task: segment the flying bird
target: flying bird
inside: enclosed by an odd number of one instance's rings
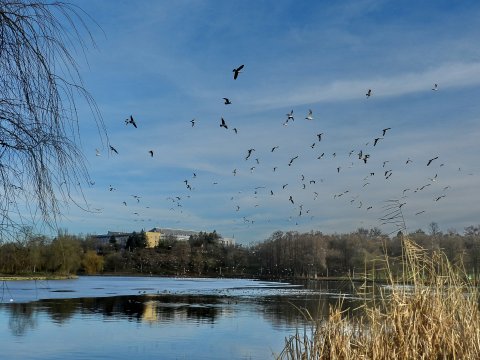
[[[255,149],[253,148],[247,150],[248,153],[246,157],[245,156],[245,160],[248,160],[251,155],[254,150],[255,152]]]
[[[319,156],[318,155],[317,159],[321,159],[325,154],[324,152]]]
[[[439,84],[435,83],[433,88],[431,89],[434,91],[438,91],[438,85]]]
[[[236,135],[238,133],[238,129],[237,128],[233,128],[233,130],[235,133]]]
[[[313,120],[313,113],[311,109],[310,108],[308,114],[305,119],[308,120]]]
[[[294,201],[291,195],[289,196],[289,200],[293,205],[294,203]]]
[[[224,104],[227,105],[232,104],[230,100],[231,99],[226,98],[222,98],[224,99]]]
[[[374,145],[372,146],[376,146],[376,144],[377,144],[379,140],[383,139],[383,137],[378,137],[380,138],[375,138],[374,141]]]
[[[296,156],[291,159],[290,160],[289,164],[287,165],[291,166],[294,160],[296,160],[298,157],[298,155]]]
[[[369,98],[371,96],[372,90],[370,89],[369,88],[366,94],[366,97]]]
[[[154,154],[153,150],[149,150],[149,153],[152,158],[154,155]]]
[[[392,128],[389,127],[387,128],[382,129],[383,134],[381,135],[384,136],[385,136],[386,132]]]
[[[279,146],[274,146],[271,150],[271,152],[275,152],[273,151],[279,148]]]
[[[132,114],[128,120],[128,117],[125,121],[125,123],[126,125],[131,124],[136,128],[137,128],[137,125],[134,119],[133,118]]]
[[[118,154],[118,152],[113,146],[109,145],[111,151],[116,152],[114,153]]]
[[[95,149],[96,153],[96,156],[100,156],[100,151],[97,149]]]
[[[237,68],[233,69],[234,76],[234,80],[236,80],[239,74],[244,67],[243,63],[242,65],[241,65]]]
[[[220,127],[225,127],[223,128],[228,129],[228,126],[227,126],[225,121],[223,117],[222,116],[221,121]]]
[[[291,112],[286,114],[287,118],[287,122],[290,120],[294,121],[293,110],[292,108]]]
[[[318,133],[317,135],[319,143],[321,140],[321,136],[322,138],[323,133]]]
[[[190,121],[192,125],[190,126],[194,127],[195,123],[195,119],[194,119],[190,120]]]
[[[438,156],[437,156],[433,158],[428,161],[427,166],[429,166],[434,160],[438,159]]]

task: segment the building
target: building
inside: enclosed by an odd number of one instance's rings
[[[153,248],[157,246],[161,240],[172,238],[178,241],[188,241],[191,236],[199,235],[199,232],[188,230],[164,228],[155,228],[145,232],[146,240],[146,248]],[[94,236],[98,243],[98,245],[106,245],[114,243],[123,248],[125,247],[128,239],[133,233],[119,232],[108,231],[106,235],[98,235]],[[235,240],[232,238],[228,238],[222,237],[217,241],[224,246],[231,246],[235,245]]]
[[[162,228],[155,228],[151,230],[150,231],[150,232],[159,233],[162,240],[168,237],[172,237],[176,240],[181,241],[188,241],[190,237],[194,235],[198,235],[198,232],[189,230],[176,229]]]
[[[93,237],[98,241],[99,246],[100,245],[107,245],[113,243],[115,243],[124,248],[128,239],[132,234],[133,233],[117,232],[108,231],[106,235],[97,235]]]
[[[146,248],[152,248],[157,247],[160,241],[161,235],[160,233],[151,231],[147,231],[146,233],[145,231],[146,239]]]

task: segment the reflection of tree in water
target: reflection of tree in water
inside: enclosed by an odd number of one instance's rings
[[[254,307],[254,311],[274,326],[278,328],[302,326],[308,323],[305,314],[305,308],[313,319],[327,318],[330,305],[337,305],[338,299],[316,293],[312,295],[256,297],[251,298],[199,295],[177,295],[167,294],[103,297],[93,298],[55,299],[44,300],[23,304],[13,304],[5,308],[10,310],[11,314],[9,324],[11,330],[14,335],[22,335],[26,330],[36,327],[37,313],[47,313],[54,324],[62,325],[74,316],[81,317],[103,316],[104,320],[115,319],[149,323],[162,325],[183,322],[201,324],[215,324],[221,316],[235,316],[235,312]],[[344,301],[344,308],[357,306],[350,301]]]
[[[33,320],[34,313],[43,312],[49,315],[53,322],[60,325],[76,315],[89,316],[96,314],[109,318],[126,319],[130,321],[164,322],[185,321],[194,321],[198,323],[214,323],[223,310],[221,299],[214,296],[172,295],[140,295],[136,296],[120,296],[96,298],[52,299],[22,304],[11,304],[11,327],[15,334],[20,331],[14,330],[14,326],[21,330],[21,320],[28,324],[28,313]]]
[[[33,329],[37,326],[37,322],[36,315],[32,307],[28,306],[28,304],[11,304],[7,307],[10,311],[10,316],[8,325],[13,335],[18,336],[23,336],[28,329]]]

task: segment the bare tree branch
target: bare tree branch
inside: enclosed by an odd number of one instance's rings
[[[73,53],[80,49],[84,55],[88,42],[95,46],[92,36],[84,19],[89,17],[80,9],[70,4],[60,2],[48,3],[0,0],[0,217],[0,240],[6,239],[26,222],[41,220],[46,226],[55,227],[61,212],[61,203],[70,203],[74,193],[82,193],[82,185],[90,181],[85,161],[79,146],[79,121],[76,103],[80,98],[87,101],[101,136],[106,138],[106,130],[96,104],[83,85]]]

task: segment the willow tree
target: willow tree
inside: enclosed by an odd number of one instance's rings
[[[95,46],[88,24],[92,20],[79,7],[59,2],[47,3],[7,0],[0,0],[0,241],[9,238],[21,226],[37,221],[55,228],[64,203],[69,203],[82,194],[82,185],[89,183],[89,176],[79,144],[79,130],[78,101],[83,100],[89,107],[101,138],[106,138],[105,128],[95,102],[84,87],[74,55],[80,54],[84,57],[87,46]]]

